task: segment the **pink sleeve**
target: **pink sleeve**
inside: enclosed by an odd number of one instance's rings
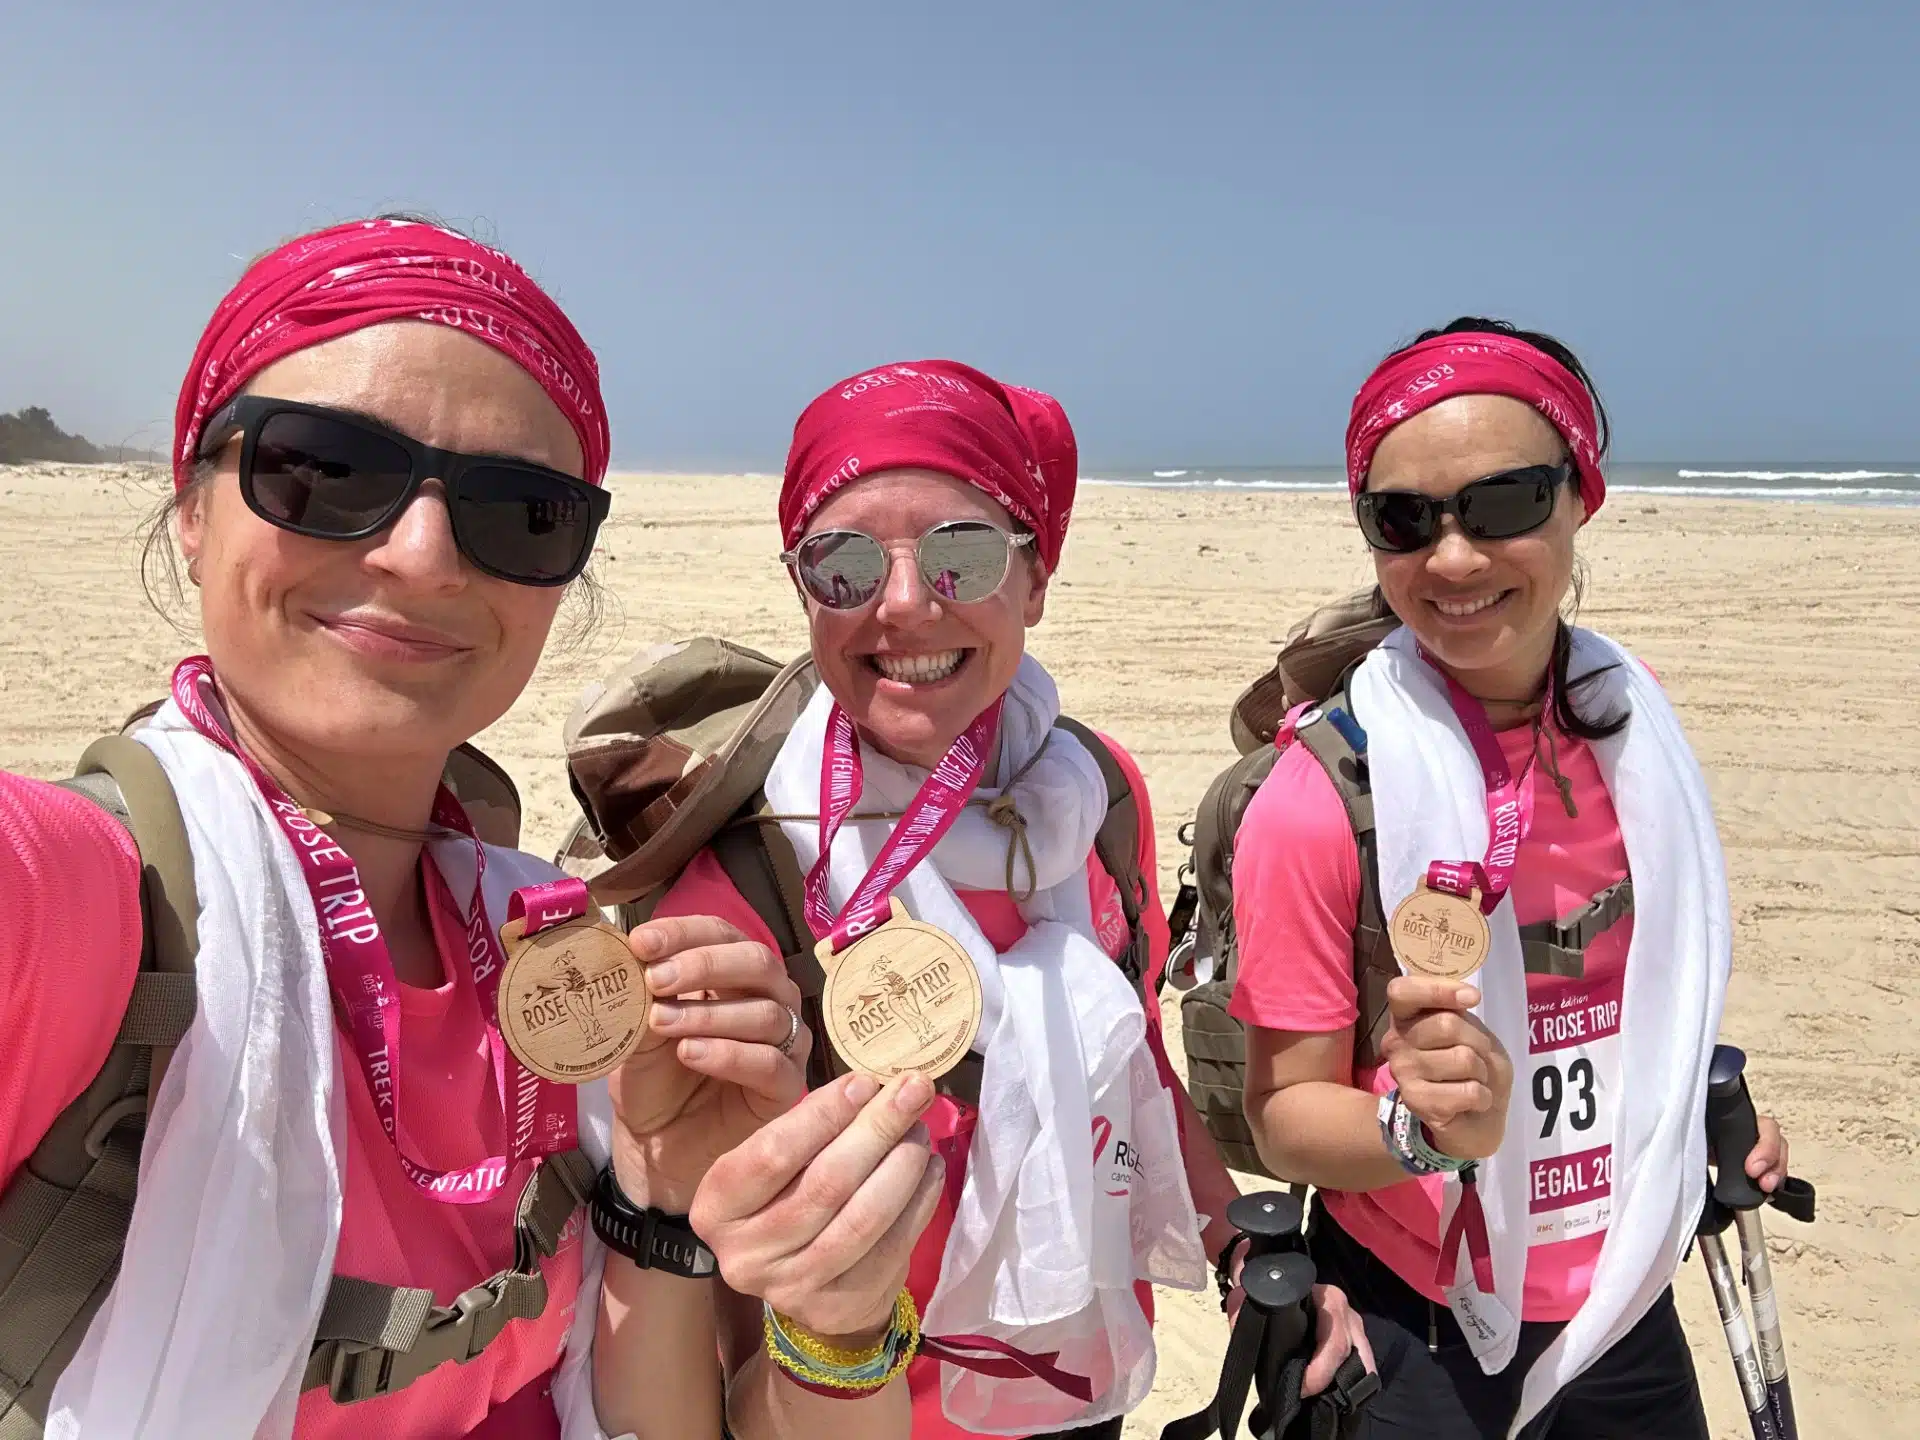
[[[1277,1031],[1328,1033],[1353,1025],[1359,1014],[1352,968],[1352,935],[1358,919],[1359,857],[1345,809],[1321,765],[1302,743],[1288,746],[1247,808],[1235,840],[1233,873],[1234,913],[1239,949],[1238,974],[1228,1012],[1245,1023]]]
[[[696,855],[658,904],[654,913],[659,918],[679,916],[711,916],[727,921],[749,937],[779,954],[781,949],[767,925],[736,888],[712,851],[707,848]]]
[[[1146,1039],[1162,1083],[1171,1089],[1178,1085],[1178,1076],[1166,1048],[1159,996],[1161,980],[1170,949],[1170,931],[1158,889],[1157,848],[1151,802],[1146,783],[1136,761],[1122,746],[1104,733],[1096,732],[1126,777],[1136,803],[1139,831],[1139,850],[1137,861],[1144,890],[1141,915],[1148,939],[1147,965],[1142,978],[1143,1006],[1147,1020]],[[1095,866],[1094,882],[1097,892],[1106,875]],[[1117,897],[1117,889],[1108,881],[1108,889]],[[1098,910],[1102,900],[1096,892],[1095,906]]]
[[[1160,979],[1170,950],[1170,932],[1158,889],[1157,850],[1152,804],[1145,781],[1137,763],[1127,751],[1103,732],[1097,736],[1106,746],[1128,780],[1137,807],[1139,836],[1138,865],[1145,892],[1142,908],[1143,921],[1148,935],[1149,953],[1143,988],[1150,1002],[1157,999]],[[1149,1004],[1149,1014],[1157,1017],[1157,1004]]]
[[[132,988],[142,941],[137,850],[124,829],[85,798],[41,781],[0,772],[0,896],[6,897],[6,925],[0,932],[0,1113],[0,1188],[6,1184],[61,1112],[85,1089],[107,1057]]]

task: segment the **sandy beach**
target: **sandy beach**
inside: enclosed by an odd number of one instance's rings
[[[1920,1373],[1906,1347],[1920,1341],[1920,1042],[1920,716],[1920,652],[1887,624],[1920,606],[1920,511],[1633,497],[1611,500],[1582,540],[1591,580],[1582,618],[1643,655],[1670,689],[1709,777],[1728,856],[1736,924],[1736,964],[1722,1037],[1748,1050],[1753,1091],[1791,1136],[1794,1171],[1820,1186],[1820,1220],[1805,1227],[1768,1212],[1801,1431],[1811,1437],[1884,1437],[1920,1433]],[[1034,650],[1058,678],[1068,710],[1115,735],[1138,756],[1153,792],[1165,894],[1181,859],[1174,832],[1231,751],[1225,709],[1296,619],[1320,599],[1368,580],[1372,568],[1336,497],[1087,487]],[[160,472],[139,467],[0,467],[0,766],[46,777],[69,773],[84,743],[163,690],[172,663],[195,644],[190,602],[174,603],[175,625],[155,614],[140,590],[135,531],[163,494]],[[527,800],[526,848],[549,855],[574,819],[559,757],[560,724],[584,682],[655,640],[716,633],[785,657],[806,643],[801,614],[778,564],[772,479],[619,476],[595,568],[610,603],[600,626],[570,646],[553,647],[521,703],[480,741],[513,772]],[[1149,1437],[1210,1394],[1225,1329],[1210,1295],[1164,1297],[1159,1386],[1126,1434]],[[1677,1284],[1717,1438],[1749,1434],[1708,1289],[1695,1258]]]

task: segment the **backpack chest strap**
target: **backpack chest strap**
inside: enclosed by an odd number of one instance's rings
[[[513,1320],[538,1317],[546,1307],[547,1287],[540,1261],[555,1254],[568,1221],[586,1202],[594,1180],[594,1168],[583,1152],[575,1150],[549,1156],[537,1167],[520,1196],[516,1212],[514,1265],[460,1294],[449,1306],[437,1306],[431,1289],[390,1286],[338,1275],[331,1282],[301,1390],[326,1387],[336,1403],[345,1405],[394,1393],[446,1362],[464,1364],[482,1352]]]
[[[1585,952],[1596,939],[1634,912],[1633,884],[1630,877],[1620,880],[1558,922],[1543,922],[1519,927],[1525,973],[1578,979],[1584,975]]]

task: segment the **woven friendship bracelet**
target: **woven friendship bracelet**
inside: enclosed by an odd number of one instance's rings
[[[1426,1137],[1424,1127],[1403,1104],[1397,1088],[1381,1098],[1378,1107],[1378,1120],[1383,1140],[1390,1152],[1407,1173],[1418,1176],[1454,1173],[1466,1167],[1470,1162],[1447,1156],[1431,1146]]]
[[[909,1292],[903,1288],[896,1300],[889,1330],[876,1345],[856,1349],[838,1346],[820,1338],[767,1305],[764,1312],[764,1338],[770,1358],[797,1383],[813,1392],[855,1399],[882,1388],[903,1372],[917,1353],[921,1337],[918,1312]]]

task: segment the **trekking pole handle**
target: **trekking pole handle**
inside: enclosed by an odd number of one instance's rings
[[[1304,1212],[1301,1202],[1291,1194],[1277,1191],[1253,1193],[1236,1197],[1227,1207],[1226,1218],[1236,1233],[1222,1251],[1216,1264],[1216,1279],[1224,1310],[1233,1288],[1233,1267],[1244,1246],[1243,1285],[1250,1302],[1259,1303],[1245,1282],[1254,1271],[1255,1261],[1270,1256],[1293,1254],[1305,1259],[1301,1230]],[[1258,1285],[1263,1296],[1278,1296],[1271,1285]],[[1281,1304],[1291,1303],[1279,1298]]]
[[[1767,1196],[1745,1172],[1745,1162],[1758,1142],[1757,1116],[1744,1076],[1745,1054],[1734,1046],[1717,1045],[1710,1064],[1706,1117],[1708,1143],[1717,1167],[1713,1197],[1731,1211],[1753,1210],[1765,1203]]]
[[[1745,1162],[1758,1142],[1757,1114],[1744,1076],[1745,1054],[1735,1046],[1717,1045],[1710,1064],[1706,1118],[1709,1147],[1716,1164],[1717,1173],[1711,1198],[1730,1211],[1751,1211],[1766,1203],[1802,1223],[1810,1223],[1815,1217],[1816,1193],[1812,1183],[1795,1177],[1784,1177],[1773,1193],[1764,1192],[1745,1172]]]

